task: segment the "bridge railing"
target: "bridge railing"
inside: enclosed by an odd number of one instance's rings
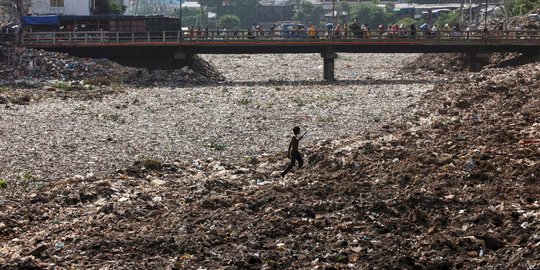
[[[23,32],[22,37],[22,45],[35,45],[35,46],[51,44],[56,45],[75,44],[115,44],[138,43],[188,43],[236,41],[265,42],[280,41],[280,42],[295,41],[323,42],[334,41],[338,42],[361,41],[370,42],[385,41],[390,42],[408,40],[465,40],[470,39],[499,40],[522,39],[540,39],[540,31],[437,31],[433,32],[429,31],[340,31],[257,31],[253,32],[247,31],[227,30],[229,31],[207,31],[145,32],[110,32],[106,31],[88,32]]]

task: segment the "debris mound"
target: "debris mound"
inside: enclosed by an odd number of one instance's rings
[[[422,72],[433,73],[438,75],[443,74],[449,74],[463,72],[468,70],[467,54],[461,53],[433,54],[423,54],[417,61],[406,64],[403,68],[404,71]],[[539,59],[539,55],[523,55],[519,53],[493,53],[489,54],[477,54],[477,69],[496,67],[502,67],[520,65],[537,62]],[[511,31],[525,31],[529,30],[534,31],[540,29],[540,22],[531,20],[526,16],[520,16],[518,17],[513,17],[511,21],[506,26],[506,30]],[[499,24],[491,21],[488,25],[488,29],[499,30]]]
[[[467,71],[467,59],[465,54],[455,53],[450,53],[448,54],[425,54],[419,57],[417,61],[411,62],[405,65],[403,68],[404,71],[419,71],[423,72],[428,71],[433,72],[436,74],[447,74],[464,71]]]
[[[92,78],[96,81],[107,81],[110,83],[120,76],[126,69],[115,63],[104,59],[84,59],[72,57],[67,54],[25,48],[5,46],[0,46],[0,55],[4,55],[0,59],[1,63],[0,72],[0,84],[23,85],[31,87],[37,87],[52,81],[61,81],[68,82],[84,80],[87,78]]]
[[[448,75],[466,72],[468,71],[468,62],[466,54],[425,54],[419,57],[417,61],[407,63],[401,70],[408,72],[424,73],[440,75]],[[477,63],[479,69],[492,68],[499,68],[511,66],[517,66],[536,62],[540,59],[539,55],[527,55],[519,53],[493,53],[491,54],[483,54],[477,55],[476,63]]]
[[[192,66],[193,71],[199,74],[208,79],[216,81],[222,81],[226,80],[225,76],[220,73],[211,63],[200,57],[196,55],[195,54],[193,62],[194,60],[194,62]]]
[[[225,78],[207,62],[200,58],[196,57],[193,70],[186,67],[180,70],[152,71],[122,66],[107,59],[93,59],[73,57],[67,54],[33,49],[8,46],[0,46],[0,85],[10,85],[26,87],[41,87],[58,81],[70,83],[81,82],[85,84],[99,86],[115,84],[122,84],[130,86],[176,86],[183,83],[199,83],[220,80]]]
[[[383,124],[382,129],[347,138],[321,141],[306,147],[306,167],[283,179],[278,176],[286,162],[282,154],[259,156],[243,162],[229,163],[213,159],[185,161],[142,160],[116,174],[97,176],[80,176],[52,182],[25,196],[6,193],[0,203],[0,237],[8,240],[0,243],[0,264],[12,267],[27,265],[44,268],[62,267],[89,268],[259,269],[536,269],[540,264],[539,210],[540,204],[538,177],[540,173],[540,66],[534,63],[516,67],[492,68],[464,76],[461,82],[439,84],[410,109],[414,115]]]

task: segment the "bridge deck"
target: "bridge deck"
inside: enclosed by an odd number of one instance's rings
[[[121,64],[125,65],[155,69],[172,69],[192,64],[194,54],[248,54],[271,53],[320,53],[323,59],[323,79],[334,80],[334,60],[339,52],[364,53],[438,53],[459,52],[468,54],[469,70],[476,70],[475,53],[514,52],[540,54],[540,31],[439,31],[434,34],[430,34],[419,31],[415,32],[364,31],[351,33],[347,35],[337,35],[331,32],[317,32],[315,36],[310,36],[305,32],[258,32],[254,35],[246,32],[229,31],[225,32],[210,31],[192,33],[180,32],[114,32],[101,31],[97,32],[24,32],[17,39],[22,46],[65,52],[75,56],[83,57],[108,58]]]
[[[68,49],[85,48],[92,49],[135,48],[150,47],[155,49],[160,48],[180,48],[186,52],[198,54],[205,53],[231,54],[240,53],[321,53],[330,50],[335,52],[372,53],[396,53],[459,52],[479,53],[494,52],[527,52],[536,53],[540,52],[540,31],[472,31],[450,32],[440,31],[432,35],[427,35],[420,31],[416,34],[379,31],[364,32],[362,37],[351,35],[343,36],[329,35],[328,31],[318,32],[316,37],[308,37],[305,32],[300,32],[295,35],[276,32],[271,33],[265,32],[255,36],[248,35],[244,32],[225,31],[213,31],[197,34],[192,34],[185,32],[101,32],[42,32],[22,33],[22,45],[27,47],[57,49]]]

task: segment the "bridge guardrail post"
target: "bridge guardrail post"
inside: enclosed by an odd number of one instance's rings
[[[147,34],[147,42],[150,42],[150,32],[145,33]]]
[[[162,41],[165,42],[166,40],[166,35],[165,31],[162,31]]]

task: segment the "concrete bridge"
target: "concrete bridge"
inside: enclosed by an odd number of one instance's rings
[[[172,69],[191,64],[194,54],[268,54],[291,53],[319,53],[324,61],[323,76],[325,80],[334,80],[334,61],[339,53],[467,53],[469,69],[474,72],[477,68],[476,61],[478,54],[498,52],[518,52],[531,55],[540,53],[540,31],[440,31],[430,35],[419,31],[414,33],[406,32],[374,31],[337,36],[326,31],[317,32],[315,37],[310,37],[304,32],[290,32],[285,33],[273,32],[259,32],[255,35],[250,35],[246,32],[234,31],[212,31],[199,33],[177,32],[101,32],[25,32],[18,38],[21,46],[63,52],[79,57],[108,58],[121,64],[152,69]]]

